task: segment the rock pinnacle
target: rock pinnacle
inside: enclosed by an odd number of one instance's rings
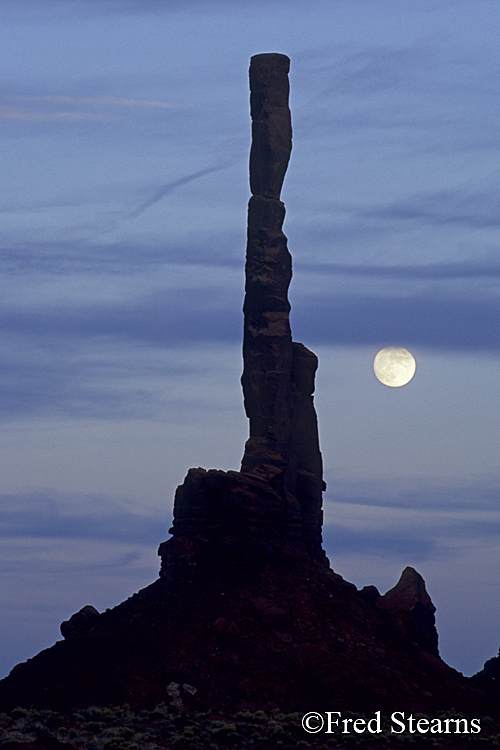
[[[295,497],[301,507],[303,539],[309,544],[321,544],[321,494],[324,487],[322,476],[322,459],[319,446],[317,420],[313,402],[314,380],[318,362],[316,356],[303,345],[292,341],[289,319],[290,305],[287,294],[292,275],[292,261],[282,227],[286,211],[280,195],[292,148],[291,116],[288,104],[289,88],[288,75],[290,60],[283,54],[262,54],[252,57],[250,68],[252,143],[250,155],[250,184],[252,195],[249,202],[244,313],[243,373],[242,380],[246,413],[250,422],[250,433],[242,463],[242,471],[261,475],[269,481],[280,482],[283,492]]]

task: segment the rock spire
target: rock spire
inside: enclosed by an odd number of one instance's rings
[[[191,574],[195,566],[234,561],[251,562],[309,555],[317,559],[326,559],[321,544],[322,512],[322,465],[313,395],[317,357],[303,345],[292,341],[289,319],[290,305],[287,294],[292,275],[291,258],[282,229],[285,211],[280,195],[292,148],[288,74],[290,61],[282,54],[261,54],[251,58],[250,73],[252,140],[250,156],[250,184],[252,195],[249,202],[244,313],[243,373],[242,380],[245,408],[250,424],[250,435],[246,444],[240,472],[192,469],[176,492],[172,538],[160,546],[163,577],[170,578],[182,569]]]
[[[250,157],[250,185],[252,196],[249,201],[244,314],[243,372],[242,381],[246,413],[250,422],[250,433],[242,463],[242,471],[261,475],[269,481],[280,482],[284,493],[297,499],[301,509],[303,537],[307,543],[321,543],[321,494],[324,487],[316,415],[313,403],[314,380],[318,362],[316,356],[303,345],[292,341],[289,319],[290,305],[287,294],[292,275],[292,261],[282,227],[286,211],[280,195],[292,148],[291,116],[288,104],[289,88],[288,76],[290,61],[284,54],[262,54],[252,57],[250,71],[252,142]]]

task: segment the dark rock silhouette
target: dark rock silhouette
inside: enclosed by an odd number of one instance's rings
[[[61,633],[65,639],[70,639],[88,631],[96,621],[100,614],[96,608],[91,605],[86,605],[80,610],[71,616],[69,620],[61,623],[60,628]]]
[[[435,608],[426,590],[425,583],[421,575],[411,567],[406,567],[396,585],[382,596],[375,600],[375,606],[401,620],[407,636],[418,643],[425,651],[439,657],[438,644],[438,635],[435,624]]]
[[[286,209],[279,198],[292,147],[288,80],[289,60],[285,55],[265,54],[252,57],[250,69],[252,144],[250,156],[250,183],[252,195],[249,202],[244,313],[243,371],[242,380],[245,407],[250,425],[250,436],[246,444],[240,473],[191,469],[175,497],[172,538],[160,546],[162,561],[161,576],[168,578],[199,564],[205,565],[220,560],[238,560],[275,559],[306,554],[325,559],[321,544],[322,514],[322,464],[313,396],[317,357],[303,345],[292,341],[289,319],[290,305],[287,294],[292,275],[291,258],[282,228]]]
[[[292,341],[287,293],[291,277],[291,261],[282,227],[285,211],[280,194],[291,151],[291,126],[288,105],[288,57],[270,54],[253,56],[250,71],[253,144],[250,157],[251,198],[249,204],[242,387],[250,428],[240,471],[191,469],[176,493],[171,538],[160,545],[161,578],[115,608],[100,615],[88,605],[61,626],[65,639],[15,668],[0,684],[0,711],[17,705],[55,708],[124,703],[140,708],[164,701],[177,711],[181,708],[227,712],[243,709],[386,711],[482,711],[487,696],[439,658],[433,606],[420,575],[407,567],[397,585],[383,596],[372,586],[359,591],[331,570],[321,545],[322,509],[322,465],[313,395],[317,357],[304,346]]]
[[[400,710],[434,712],[450,709],[484,713],[485,696],[472,688],[467,680],[407,637],[399,619],[366,604],[355,587],[309,556],[280,563],[256,563],[253,567],[227,563],[197,567],[190,580],[161,578],[114,609],[103,613],[87,631],[58,643],[15,668],[0,684],[0,708],[5,711],[17,705],[56,708],[127,703],[138,708],[165,702],[173,708],[227,712],[277,708],[285,711],[338,710],[371,712]]]
[[[493,699],[498,706],[500,698],[500,648],[498,655],[487,660],[484,664],[483,669],[474,675],[471,680],[475,687],[487,691],[491,699]]]
[[[288,106],[289,86],[288,82],[289,60],[285,55],[259,55],[252,58],[250,69],[252,144],[250,156],[250,184],[252,196],[249,202],[243,346],[244,370],[242,377],[245,408],[250,424],[250,433],[242,463],[242,471],[259,475],[279,483],[281,492],[292,501],[297,499],[302,516],[302,537],[311,554],[321,554],[322,500],[323,480],[316,414],[313,403],[314,380],[318,362],[316,356],[302,345],[292,341],[289,319],[290,306],[287,294],[292,275],[292,265],[286,238],[282,231],[285,209],[279,198],[292,147],[291,115]]]

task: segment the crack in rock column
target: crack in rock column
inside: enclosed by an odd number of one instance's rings
[[[287,295],[292,275],[291,256],[287,248],[287,239],[282,230],[286,211],[280,195],[292,148],[292,132],[289,105],[289,58],[280,54],[263,54],[252,57],[250,68],[252,143],[250,155],[250,185],[252,196],[249,202],[244,313],[243,370],[242,380],[245,408],[250,424],[250,434],[245,447],[241,470],[259,477],[291,499],[296,498],[301,507],[303,540],[312,552],[321,548],[322,506],[322,491],[325,487],[322,477],[322,460],[319,446],[317,420],[313,402],[314,380],[318,362],[316,356],[301,344],[293,342],[289,320],[290,305]]]

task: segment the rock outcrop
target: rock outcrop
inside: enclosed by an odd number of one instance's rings
[[[80,610],[71,616],[69,620],[61,623],[60,628],[61,633],[65,639],[71,639],[89,631],[96,622],[100,615],[99,611],[92,605],[86,605]]]
[[[0,684],[0,711],[19,705],[56,708],[128,703],[139,708],[165,701],[173,712],[185,709],[226,712],[261,709],[293,711],[480,711],[486,697],[438,657],[433,605],[417,572],[407,567],[397,585],[382,597],[373,585],[360,591],[331,570],[322,548],[322,463],[313,398],[317,357],[303,345],[292,341],[287,293],[292,274],[291,259],[282,229],[285,211],[280,194],[291,151],[291,123],[288,105],[288,57],[267,53],[252,58],[250,73],[253,142],[250,157],[251,197],[249,202],[242,384],[250,432],[239,471],[191,469],[176,493],[171,538],[160,545],[161,578],[115,608],[100,614],[89,604],[60,626],[65,639],[17,667]]]
[[[421,575],[411,567],[406,567],[396,585],[374,602],[377,608],[400,620],[405,630],[406,637],[416,642],[427,652],[439,657],[438,644],[438,635],[435,623],[435,606],[426,590],[425,583]]]
[[[189,578],[184,575],[161,578],[126,601],[96,618],[90,629],[59,642],[13,670],[0,684],[0,711],[9,710],[17,705],[64,710],[70,707],[129,704],[137,709],[166,703],[175,714],[181,709],[228,714],[241,710],[322,711],[340,710],[372,713],[378,709],[388,714],[395,710],[432,713],[451,710],[480,715],[491,711],[482,693],[473,689],[467,680],[407,636],[399,618],[367,603],[355,587],[309,555],[247,566],[232,563],[196,565]]]

